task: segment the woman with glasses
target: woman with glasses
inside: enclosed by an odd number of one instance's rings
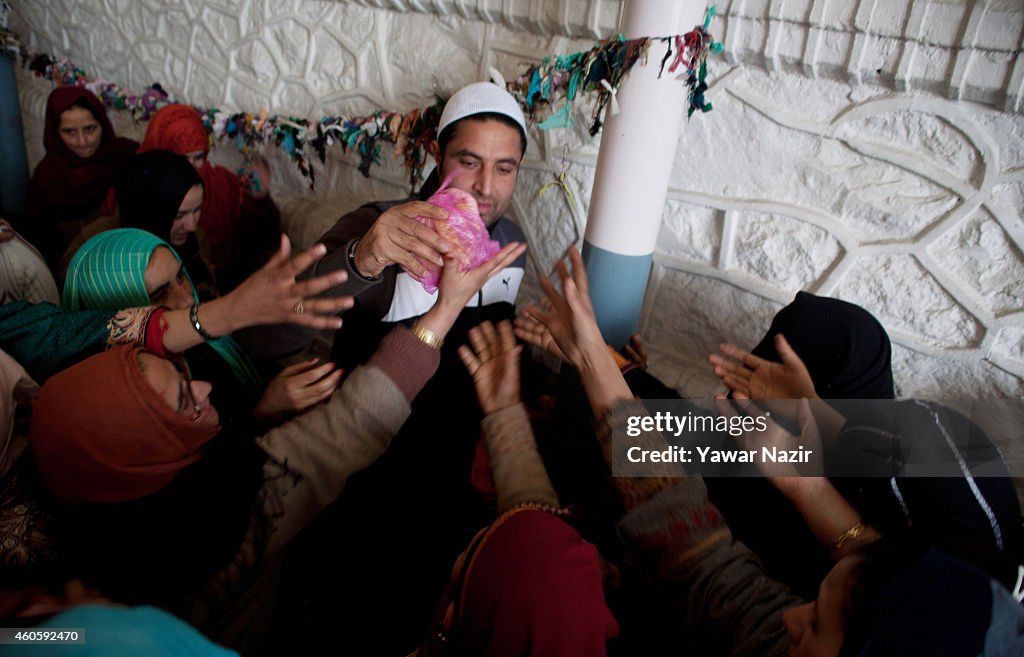
[[[464,273],[446,266],[436,305],[411,328],[396,327],[367,364],[355,370],[327,401],[256,437],[220,431],[217,410],[209,401],[210,384],[192,379],[186,368],[137,348],[119,347],[93,357],[49,379],[34,404],[32,442],[40,472],[48,488],[61,503],[66,545],[77,573],[109,596],[127,602],[157,602],[172,606],[202,630],[220,619],[226,608],[247,590],[263,564],[277,555],[298,532],[339,495],[349,476],[371,464],[381,455],[409,413],[409,404],[439,364],[439,348],[461,309],[491,275],[522,254],[526,246],[511,244],[479,268]]]
[[[123,228],[104,232],[92,238],[81,247],[70,264],[64,286],[63,306],[70,310],[129,307],[146,305],[163,306],[173,309],[189,309],[199,303],[199,297],[187,270],[173,247],[151,233],[139,229]],[[193,369],[199,378],[213,382],[216,392],[213,400],[227,419],[244,421],[251,418],[254,410],[257,421],[270,422],[280,420],[328,398],[339,382],[342,372],[329,363],[319,365],[315,360],[302,362],[287,368],[265,386],[251,361],[230,336],[222,336],[193,347],[181,360]]]
[[[38,386],[62,370],[116,345],[143,346],[153,352],[173,356],[204,341],[191,319],[189,309],[175,310],[151,307],[69,311],[47,303],[16,302],[0,306],[0,345],[7,396],[3,415],[8,423],[8,437],[0,454],[0,525],[4,538],[0,554],[5,582],[11,586],[54,583],[61,584],[65,576],[63,556],[54,544],[54,501],[43,485],[31,449],[27,449],[29,439],[28,410]],[[264,268],[229,295],[202,305],[195,313],[200,328],[208,335],[218,335],[256,323],[290,321],[311,327],[337,327],[341,321],[333,315],[347,306],[331,300],[305,299],[339,283],[344,277],[328,276],[305,282],[296,282],[294,277],[323,255],[323,247],[316,247],[294,258],[289,258],[287,242],[283,242],[281,252]],[[99,379],[89,381],[88,387],[112,395],[106,381]],[[301,301],[305,312],[297,315],[293,309]],[[122,409],[112,408],[109,413],[116,418]],[[194,415],[197,403],[190,403]]]

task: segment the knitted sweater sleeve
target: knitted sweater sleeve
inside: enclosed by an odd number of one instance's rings
[[[527,413],[522,403],[485,416],[481,424],[488,450],[492,474],[497,495],[497,510],[499,514],[522,504],[536,504],[554,508],[559,507],[559,501],[537,449]]]
[[[245,539],[231,562],[205,585],[188,619],[198,627],[222,616],[256,580],[262,566],[283,550],[320,512],[340,495],[350,476],[372,464],[386,449],[410,413],[410,402],[436,370],[440,353],[421,342],[406,329],[399,326],[383,339],[378,350],[367,364],[357,368],[329,399],[256,439],[256,444],[268,455],[263,467],[263,483],[254,502]]]
[[[398,327],[385,337],[377,353],[367,364],[356,369],[325,403],[316,406],[258,438],[257,442],[269,458],[264,470],[268,483],[283,477],[290,482],[286,491],[273,503],[274,509],[265,509],[268,518],[273,518],[273,533],[268,536],[267,552],[271,552],[285,543],[340,494],[350,476],[366,468],[381,456],[410,413],[410,401],[436,370],[439,360],[438,352],[419,341],[406,328]]]

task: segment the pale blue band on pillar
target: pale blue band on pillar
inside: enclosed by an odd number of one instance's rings
[[[15,212],[23,212],[25,191],[28,177],[27,159],[23,137],[19,99],[13,63],[10,58],[0,56],[0,209]]]
[[[652,262],[653,254],[637,256],[617,254],[584,241],[582,254],[589,278],[590,292],[598,324],[607,343],[616,348],[621,348],[637,330]]]

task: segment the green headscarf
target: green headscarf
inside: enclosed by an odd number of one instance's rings
[[[96,309],[104,308],[117,309],[152,305],[145,284],[145,272],[154,250],[161,246],[167,248],[181,264],[181,259],[173,247],[149,232],[134,228],[121,228],[103,232],[86,241],[72,259],[66,276],[61,306],[69,310]],[[228,363],[238,380],[245,388],[253,400],[259,399],[263,389],[262,381],[251,361],[232,338],[225,336],[211,340],[207,343]],[[200,303],[193,284],[193,296],[195,303]],[[185,274],[191,286],[191,279],[185,270]]]

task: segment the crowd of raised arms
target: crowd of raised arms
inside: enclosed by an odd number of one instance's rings
[[[582,257],[572,248],[540,282],[544,298],[516,305],[528,245],[507,214],[527,144],[527,123],[515,99],[495,84],[462,87],[445,106],[432,152],[437,167],[416,196],[346,208],[315,246],[296,254],[282,231],[267,164],[257,158],[239,174],[209,161],[209,138],[195,109],[167,104],[150,120],[142,143],[116,136],[101,102],[84,87],[57,87],[46,105],[43,158],[32,175],[24,214],[6,216],[0,230],[0,441],[0,624],[19,638],[0,646],[0,655],[419,655],[581,657],[605,655],[816,656],[1024,656],[1021,512],[1011,475],[988,435],[964,416],[933,402],[895,399],[889,336],[870,312],[849,303],[799,291],[753,348],[724,343],[708,360],[722,394],[698,407],[648,373],[644,342],[608,346],[595,321]],[[758,433],[723,437],[737,449],[780,447],[842,463],[851,445],[874,444],[889,470],[885,476],[837,476],[761,462],[761,477],[703,477],[677,462],[648,462],[636,476],[610,476],[624,465],[618,439],[654,454],[669,448],[641,399],[675,400],[678,408],[764,419]],[[915,477],[906,445],[923,445],[964,466],[958,476]],[[68,627],[81,632],[84,641],[26,645],[31,637],[65,637]],[[986,476],[974,476],[970,457],[986,453]],[[948,436],[970,434],[970,455]]]

